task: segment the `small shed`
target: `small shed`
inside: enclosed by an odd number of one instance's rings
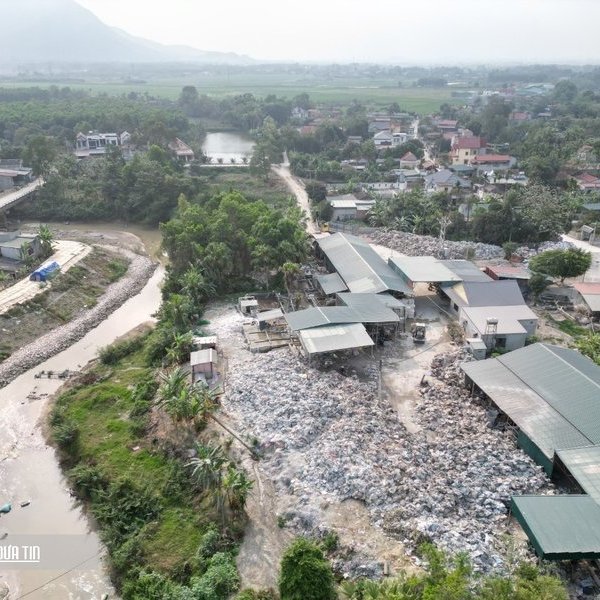
[[[477,360],[482,360],[486,358],[487,352],[487,347],[485,343],[482,339],[478,337],[468,338],[465,340],[468,349],[471,355]]]
[[[217,336],[194,336],[192,342],[194,350],[216,349],[217,345]]]
[[[192,374],[192,381],[195,382],[201,378],[211,379],[215,377],[217,372],[218,358],[217,352],[211,348],[195,351],[190,354],[190,362]]]
[[[255,297],[250,295],[247,295],[239,298],[239,308],[243,315],[248,316],[254,316],[258,310],[258,301]]]
[[[583,303],[585,303],[595,319],[600,318],[600,283],[590,282],[577,282],[573,286],[580,296]]]

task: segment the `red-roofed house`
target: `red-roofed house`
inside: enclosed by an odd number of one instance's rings
[[[417,167],[419,163],[419,159],[411,152],[407,152],[405,155],[400,158],[400,168],[408,168],[412,169]]]
[[[486,143],[484,139],[476,136],[465,136],[463,137],[455,137],[452,142],[450,156],[453,164],[462,164],[466,165],[470,163],[473,158],[486,152]]]
[[[594,317],[596,318],[600,317],[600,283],[592,282],[577,282],[572,285],[579,294],[581,299],[587,306]]]
[[[600,178],[597,177],[588,173],[582,173],[582,174],[572,177],[572,180],[575,181],[579,189],[583,191],[595,191],[600,190]]]
[[[483,171],[496,170],[508,170],[516,164],[516,159],[510,155],[494,154],[483,154],[475,156],[471,159],[470,164],[479,170]]]

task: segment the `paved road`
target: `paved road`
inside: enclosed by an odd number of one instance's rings
[[[44,185],[45,181],[41,178],[38,178],[28,185],[13,192],[8,193],[0,196],[0,210],[9,207],[18,201],[25,196],[29,194],[38,188]]]
[[[311,215],[309,200],[308,196],[302,183],[291,174],[289,162],[287,158],[287,154],[284,154],[284,162],[279,165],[273,165],[271,170],[276,174],[285,182],[287,186],[296,198],[297,204],[306,216],[305,229],[310,234],[315,234],[320,232],[319,228]]]
[[[577,247],[588,251],[592,253],[592,264],[590,268],[586,273],[583,280],[587,282],[600,282],[600,247],[589,244],[589,243],[567,235],[561,235],[562,239],[571,243]]]
[[[37,282],[30,281],[28,276],[14,285],[0,292],[0,314],[5,312],[15,305],[23,303],[31,299],[46,289]],[[66,271],[83,258],[88,255],[91,250],[90,246],[78,242],[61,240],[53,242],[56,252],[44,264],[55,261],[61,266],[62,273]]]

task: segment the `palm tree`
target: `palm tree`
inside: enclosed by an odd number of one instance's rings
[[[40,225],[38,231],[38,236],[40,240],[43,256],[45,258],[51,256],[53,252],[53,248],[52,243],[54,240],[54,236],[50,229],[47,225]]]
[[[221,487],[223,468],[228,461],[223,449],[220,445],[216,446],[196,444],[196,457],[192,458],[186,465],[192,469],[191,475],[204,491],[217,490]]]
[[[300,271],[300,266],[296,263],[288,261],[281,266],[280,270],[284,276],[284,280],[286,288],[288,295],[291,295],[291,284],[294,278]]]
[[[231,510],[237,513],[241,513],[244,509],[249,495],[253,488],[254,482],[248,478],[245,472],[237,469],[230,464],[222,481],[222,486],[227,498]]]

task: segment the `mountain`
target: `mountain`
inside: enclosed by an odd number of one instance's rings
[[[63,63],[108,63],[113,62],[136,63],[169,62],[194,62],[230,64],[250,64],[254,62],[251,58],[237,54],[205,51],[185,46],[169,46],[133,36],[105,24],[91,12],[73,0],[20,0],[7,2],[2,8],[3,31],[0,37],[0,64]]]

